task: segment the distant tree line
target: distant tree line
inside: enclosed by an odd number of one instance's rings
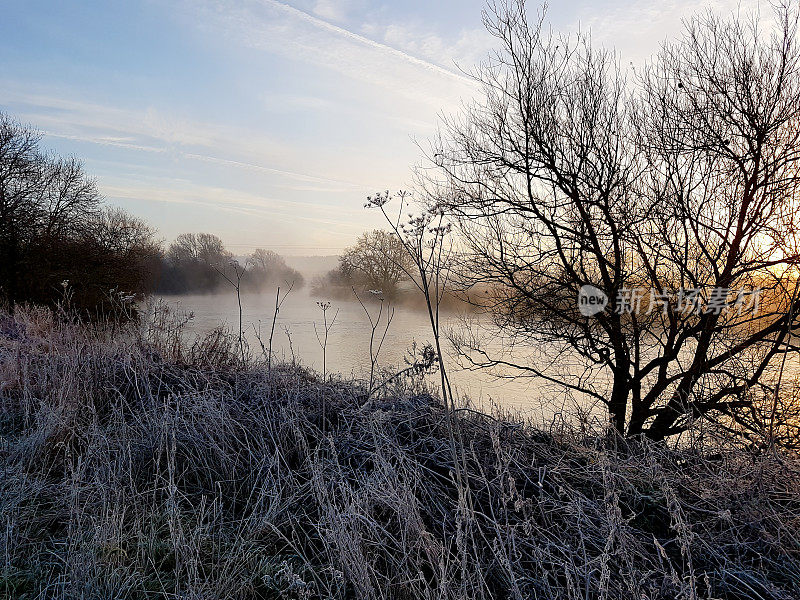
[[[340,256],[338,267],[314,281],[313,291],[318,294],[324,294],[351,298],[353,289],[360,293],[369,291],[380,292],[383,297],[394,298],[400,293],[403,282],[407,281],[407,271],[410,265],[407,254],[394,235],[382,230],[375,230],[361,235],[353,246],[346,248]]]
[[[161,293],[179,294],[192,293],[211,293],[219,291],[228,285],[224,275],[231,277],[237,266],[244,270],[241,282],[242,290],[257,291],[276,285],[293,284],[296,289],[304,284],[303,276],[296,270],[288,266],[283,257],[272,251],[258,248],[244,260],[244,264],[240,264],[231,252],[225,249],[223,242],[217,236],[207,233],[187,233],[179,235],[168,248],[163,258],[157,291]]]
[[[4,113],[0,113],[0,299],[12,306],[21,302],[51,305],[66,301],[73,308],[94,313],[104,312],[122,299],[126,301],[140,300],[149,293],[201,293],[217,291],[227,284],[223,275],[234,270],[234,257],[216,236],[206,233],[180,235],[165,252],[153,229],[143,222],[120,209],[105,206],[94,180],[86,174],[80,161],[73,157],[59,157],[40,149],[41,135],[32,128],[19,123]],[[289,282],[298,287],[304,283],[301,274],[287,265],[282,257],[272,251],[257,249],[243,263],[242,289],[258,290],[270,285]]]
[[[145,223],[118,209],[104,207],[94,181],[88,177],[77,159],[54,156],[40,149],[41,135],[0,112],[0,296],[12,305],[22,301],[51,304],[63,297],[67,289],[71,290],[70,301],[78,308],[95,309],[113,301],[112,296],[118,292],[138,297],[153,288],[161,259],[160,245],[154,240],[154,232]]]
[[[408,276],[414,269],[410,256],[394,232],[376,229],[360,235],[352,246],[345,248],[339,258],[337,267],[314,279],[311,285],[311,292],[316,296],[353,301],[355,292],[361,299],[382,299],[391,301],[409,308],[425,309],[424,300]],[[440,292],[440,308],[460,311],[473,310],[478,301],[476,296],[486,294],[484,289],[450,291],[441,287]]]

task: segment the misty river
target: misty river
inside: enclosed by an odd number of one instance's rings
[[[523,378],[503,379],[484,371],[460,370],[446,340],[443,345],[456,394],[461,397],[467,396],[474,407],[489,410],[493,405],[520,412],[535,420],[548,420],[561,408],[554,408],[551,397],[547,403],[541,402],[549,395],[538,382]],[[311,295],[307,288],[291,291],[283,304],[276,322],[273,350],[278,360],[291,360],[293,354],[300,364],[322,372],[322,350],[314,329],[323,334],[323,314],[317,302],[325,299]],[[339,373],[345,376],[368,377],[370,363],[369,346],[371,327],[363,308],[356,301],[330,300],[329,320],[339,311],[329,334],[326,360],[328,373]],[[239,315],[235,292],[221,294],[166,296],[161,297],[172,308],[195,313],[187,328],[189,333],[202,334],[223,324],[232,332],[237,332]],[[419,310],[398,305],[378,359],[379,366],[397,371],[406,366],[404,359],[414,342],[419,346],[432,340],[427,314]],[[269,337],[275,305],[275,294],[242,293],[243,328],[252,353],[261,354],[261,349],[256,334],[259,330],[265,346]],[[444,311],[441,316],[443,328],[460,325],[460,314]],[[378,303],[365,304],[375,317],[378,310]],[[435,386],[439,376],[428,378]],[[380,338],[384,329],[380,327],[375,339]]]

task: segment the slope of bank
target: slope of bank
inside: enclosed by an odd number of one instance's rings
[[[800,462],[795,456],[757,455],[728,446],[674,450],[647,444],[615,450],[589,431],[540,432],[523,423],[465,411],[447,414],[434,396],[410,381],[368,401],[362,384],[350,381],[321,382],[315,374],[287,364],[268,372],[263,363],[238,361],[235,339],[221,330],[187,345],[181,340],[179,324],[163,313],[147,324],[90,326],[37,308],[0,315],[0,516],[5,530],[0,542],[0,598],[522,598],[557,599],[800,598]]]

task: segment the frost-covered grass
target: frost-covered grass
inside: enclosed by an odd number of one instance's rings
[[[493,417],[464,410],[448,416],[436,398],[412,382],[395,385],[367,403],[364,386],[356,381],[327,381],[294,365],[267,369],[256,360],[241,364],[234,338],[221,331],[188,345],[168,318],[137,325],[89,325],[40,309],[20,309],[0,317],[0,598],[523,598],[554,599],[799,598],[800,590],[800,462],[795,455],[756,454],[731,446],[674,450],[661,445],[620,443],[578,428],[545,433],[511,417]]]

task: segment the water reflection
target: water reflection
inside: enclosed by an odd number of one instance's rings
[[[551,397],[544,407],[542,400],[548,394],[539,384],[529,379],[501,379],[484,372],[457,370],[451,354],[449,364],[453,365],[453,381],[460,395],[467,395],[475,406],[487,408],[493,404],[505,408],[522,411],[535,420],[548,419],[553,411]],[[306,289],[292,291],[283,304],[276,323],[273,348],[277,357],[289,360],[294,356],[301,364],[322,371],[322,353],[314,327],[321,332],[322,312],[316,302],[324,299],[311,296]],[[327,354],[327,371],[358,377],[368,376],[370,364],[369,346],[371,327],[363,308],[355,301],[330,300],[329,320],[336,312],[336,320],[329,334]],[[413,343],[420,345],[432,340],[426,314],[421,311],[397,306],[379,356],[379,366],[399,369],[405,367],[404,358]],[[188,327],[190,332],[203,333],[223,324],[233,330],[238,330],[238,305],[234,294],[214,295],[163,296],[163,301],[191,312],[196,315]],[[259,331],[265,343],[269,337],[275,305],[275,295],[243,294],[243,323],[246,337],[252,349],[261,349],[255,333]],[[457,312],[443,312],[442,317],[444,325],[458,325],[460,316]],[[375,304],[367,304],[367,308],[376,316],[379,307]],[[382,326],[378,335],[384,334]]]

